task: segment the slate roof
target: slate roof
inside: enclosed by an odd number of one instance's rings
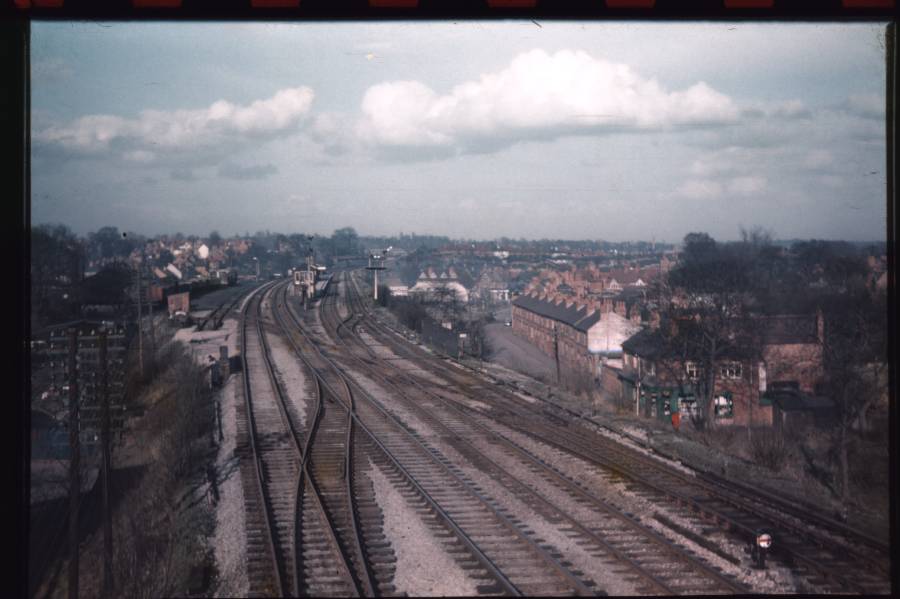
[[[835,409],[835,405],[833,401],[826,397],[812,395],[795,389],[777,389],[767,391],[761,396],[765,399],[771,400],[775,403],[784,411],[827,411]]]
[[[621,291],[614,296],[616,300],[628,301],[640,299],[645,299],[646,293],[643,289],[637,288],[626,288]]]
[[[647,329],[642,329],[633,335],[622,343],[622,351],[630,354],[639,356],[650,359],[656,357],[663,345],[658,331]]]
[[[596,311],[589,313],[587,307],[583,307],[579,310],[576,303],[566,308],[566,302],[557,303],[524,294],[512,301],[513,305],[568,325],[582,332],[586,332],[595,324],[600,321],[601,314]]]

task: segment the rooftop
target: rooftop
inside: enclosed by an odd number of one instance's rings
[[[529,295],[523,295],[513,300],[513,305],[571,326],[580,331],[585,332],[600,320],[601,314],[595,311],[589,311],[584,305],[579,309],[578,305],[574,303],[568,306],[565,302],[557,303]]]

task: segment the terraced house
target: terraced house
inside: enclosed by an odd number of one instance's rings
[[[618,355],[621,351],[621,343],[639,329],[639,325],[611,311],[604,313],[596,309],[559,298],[554,300],[533,293],[518,297],[512,303],[512,323],[513,331],[527,340],[543,352],[558,362],[560,382],[565,386],[576,391],[586,391],[592,388],[598,375],[598,366],[604,357]]]
[[[826,417],[832,403],[821,395],[821,384],[824,374],[823,360],[824,320],[820,312],[814,315],[780,315],[755,317],[752,322],[760,341],[758,348],[737,347],[717,359],[713,395],[713,416],[718,424],[724,424],[780,427],[788,419],[813,420]],[[623,367],[619,375],[624,400],[634,406],[637,413],[666,420],[675,412],[685,417],[697,412],[696,383],[703,375],[699,356],[694,361],[688,356],[675,357],[664,352],[665,345],[659,329],[643,329],[623,343]]]

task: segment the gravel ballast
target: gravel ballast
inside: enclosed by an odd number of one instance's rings
[[[235,454],[237,432],[236,413],[239,397],[238,388],[241,383],[241,373],[230,377],[219,394],[220,409],[223,437],[220,443],[215,463],[216,479],[219,492],[219,500],[216,506],[216,527],[212,542],[217,569],[217,579],[213,594],[217,597],[246,596],[249,590],[246,567],[246,543],[244,501],[243,491],[239,468],[239,459]],[[233,324],[236,330],[237,320],[225,321]]]
[[[380,470],[371,461],[368,475],[374,486],[376,500],[382,510],[384,517],[383,531],[394,549],[397,560],[394,584],[398,592],[412,596],[456,596],[477,594],[476,584],[454,561],[445,551],[414,510]]]

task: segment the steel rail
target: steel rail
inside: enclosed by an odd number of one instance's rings
[[[246,408],[249,427],[249,442],[254,461],[257,485],[257,491],[260,497],[266,523],[268,524],[266,537],[268,541],[268,546],[272,559],[276,596],[284,596],[284,586],[275,548],[273,530],[275,526],[274,517],[268,507],[270,500],[263,484],[264,475],[256,442],[256,429],[255,418],[253,414],[246,346],[247,313],[250,305],[253,301],[262,302],[256,295],[266,287],[261,287],[254,291],[243,311],[241,329],[241,358],[243,369],[242,375]]]
[[[541,559],[550,564],[558,576],[581,594],[593,594],[592,590],[587,587],[555,558],[529,538],[521,533],[517,526],[501,513],[480,493],[469,488],[470,493],[477,497],[506,527],[529,546]],[[342,380],[350,383],[361,391],[368,399],[369,404],[377,409],[385,418],[396,423],[399,429],[430,456],[432,455],[428,448],[423,444],[421,440],[412,435],[401,425],[396,417],[385,409],[380,403],[368,394],[356,381],[349,379],[341,372]],[[465,487],[470,486],[445,465],[437,461],[440,467],[458,481]],[[345,324],[354,317],[352,312],[341,322]],[[329,362],[334,363],[329,358],[325,357]],[[338,333],[339,327],[334,331]],[[335,364],[335,368],[340,370]]]
[[[245,291],[235,293],[234,299],[224,301],[218,306],[198,324],[197,330],[202,331],[211,320],[214,324],[214,328],[218,328],[221,324],[226,314],[231,311],[238,302],[249,294],[260,288],[259,286]],[[227,309],[223,310],[224,309],[227,305]]]
[[[534,429],[503,421],[507,425],[524,434],[538,438],[565,452],[606,468],[668,496],[716,520],[724,523],[747,538],[752,538],[756,532],[755,527],[749,527],[735,520],[726,514],[709,506],[701,505],[685,494],[662,485],[636,473],[613,461],[608,457],[583,450],[558,441],[559,431],[544,425],[549,433],[539,436]],[[835,543],[831,540],[815,536],[809,531],[788,522],[770,513],[763,513],[747,499],[733,496],[726,497],[721,490],[714,488],[710,482],[694,477],[690,478],[660,463],[613,446],[613,442],[607,442],[607,447],[655,469],[662,474],[680,479],[683,484],[700,487],[715,499],[725,502],[755,518],[771,522],[804,537],[813,537],[818,545],[825,547],[833,547]],[[818,559],[809,557],[797,551],[790,551],[782,544],[775,546],[775,553],[783,555],[789,561],[794,560],[849,588],[866,591],[856,580],[851,579],[851,574],[840,574],[820,564]],[[466,374],[470,377],[475,377],[472,373],[455,372],[443,365],[436,369],[433,357],[428,361],[425,356],[413,354],[410,359],[426,361],[433,371],[450,375],[455,378]],[[563,410],[583,420],[584,417],[566,408],[536,397],[545,403]],[[500,396],[507,400],[512,400],[506,390],[491,389],[490,392]],[[513,401],[514,408],[508,408],[522,413],[521,402]],[[571,431],[566,431],[566,443],[574,443]],[[858,557],[862,564],[873,567],[868,561]],[[856,553],[848,548],[842,547],[848,553]],[[532,415],[539,414],[531,410]],[[399,346],[399,340],[394,345]]]
[[[603,500],[577,485],[567,477],[523,447],[502,434],[487,427],[460,406],[422,386],[401,369],[394,367],[398,377],[417,388],[469,423],[481,430],[548,474],[571,492],[585,499],[625,524],[667,552],[673,553],[678,560],[689,566],[697,569],[721,586],[734,593],[749,593],[748,588],[727,578],[712,568],[687,555],[669,539],[629,518]],[[608,542],[532,489],[486,456],[482,455],[484,459],[517,483],[522,489],[540,502],[556,511],[586,536],[609,550],[620,560],[666,593],[676,594],[666,583],[614,548]],[[441,420],[433,417],[417,402],[412,400],[396,383],[377,373],[376,370],[357,358],[358,362],[371,374],[396,390],[399,394],[407,399],[407,403],[412,409],[436,424],[452,436],[456,434]],[[359,346],[369,352],[372,357],[377,357],[357,334],[352,333]]]
[[[309,471],[308,463],[311,453],[310,449],[319,426],[323,399],[321,394],[317,394],[316,410],[313,422],[302,448],[299,441],[300,436],[287,411],[287,399],[281,386],[275,376],[271,356],[271,350],[262,325],[262,301],[258,303],[259,318],[257,323],[270,380],[277,396],[277,405],[286,429],[290,432],[292,441],[300,456],[300,469],[296,487],[296,493],[294,505],[293,551],[294,559],[293,569],[295,574],[295,594],[299,595],[302,576],[300,569],[300,549],[302,544],[298,536],[300,529],[299,513],[302,498],[301,494],[304,482],[308,485],[325,529],[337,562],[345,572],[357,596],[365,595],[353,576],[347,557],[341,549],[333,524],[328,517],[322,495]],[[273,302],[273,313],[278,319]],[[265,293],[272,291],[271,286]]]
[[[354,413],[353,417],[359,427],[397,470],[419,494],[432,510],[444,523],[482,566],[498,583],[506,593],[517,596],[522,594],[483,551],[476,545],[468,535],[439,504],[393,454],[364,423],[363,424]],[[288,314],[295,324],[296,328],[323,361],[346,383],[340,370],[309,338],[302,328],[299,320],[290,308],[285,305]],[[317,378],[323,386],[330,388],[328,383],[318,370],[290,337],[288,337],[298,357],[315,372]]]
[[[358,555],[359,566],[362,570],[362,588],[353,573],[349,558],[342,550],[332,522],[328,519],[324,501],[315,485],[314,478],[309,471],[309,460],[313,450],[313,442],[320,423],[324,400],[323,381],[316,371],[307,362],[307,367],[315,375],[317,394],[316,410],[311,429],[303,449],[302,468],[304,475],[308,478],[323,516],[328,524],[327,529],[334,546],[338,552],[344,567],[350,576],[358,596],[377,596],[377,588],[366,555],[352,488],[352,458],[353,438],[352,431],[353,421],[351,417],[352,411],[352,396],[348,387],[346,391],[351,405],[345,405],[339,395],[328,389],[332,396],[336,398],[338,404],[347,409],[348,417],[345,440],[345,488],[353,537],[353,549]],[[296,353],[300,353],[297,349],[291,335],[278,310],[277,302],[273,302],[272,311],[276,321]],[[282,297],[286,292],[286,284],[282,290]]]

